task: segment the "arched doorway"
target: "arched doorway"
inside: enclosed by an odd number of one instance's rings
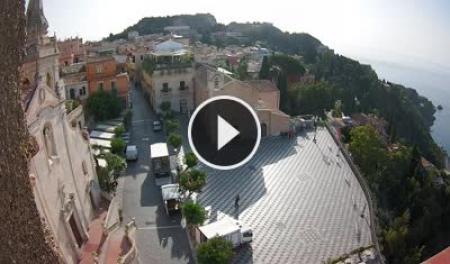
[[[267,135],[267,125],[265,123],[261,123],[261,137],[266,137]]]

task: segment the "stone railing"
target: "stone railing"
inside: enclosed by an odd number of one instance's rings
[[[382,256],[377,234],[378,234],[378,223],[376,215],[376,201],[370,189],[369,185],[357,166],[354,163],[349,152],[348,151],[337,137],[336,131],[326,120],[325,125],[328,131],[331,135],[333,139],[338,146],[351,169],[355,175],[367,199],[370,217],[370,221],[371,239],[375,246],[377,252],[375,253],[378,255],[378,259],[380,263],[384,264],[384,257]]]
[[[108,209],[108,210],[104,223],[103,228],[105,233],[108,234],[118,226],[119,226],[120,222],[119,209],[118,201],[116,196],[113,196]]]
[[[118,263],[121,264],[126,264],[137,263],[137,258],[136,237],[136,226],[135,219],[134,219],[128,223],[125,227],[125,239],[127,239],[129,244],[131,245],[130,250],[124,255],[120,257]]]

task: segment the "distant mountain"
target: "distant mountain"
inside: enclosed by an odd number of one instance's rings
[[[161,17],[149,17],[141,19],[137,24],[129,27],[119,34],[112,34],[105,39],[110,41],[122,38],[127,38],[128,32],[137,31],[141,35],[160,33],[164,33],[164,28],[168,26],[179,26],[186,25],[199,34],[203,42],[211,43],[211,34],[214,32],[238,32],[245,36],[245,41],[241,40],[237,42],[232,40],[227,40],[232,42],[220,43],[224,45],[229,44],[251,44],[258,42],[270,49],[290,54],[295,54],[302,55],[307,63],[314,62],[317,55],[317,50],[323,45],[319,40],[306,33],[292,33],[284,32],[270,23],[239,23],[233,22],[228,25],[224,25],[217,22],[214,16],[210,14],[196,14],[194,15],[181,15]],[[212,44],[221,44],[212,42]]]
[[[292,33],[284,32],[270,23],[237,23],[233,22],[226,26],[226,31],[236,32],[240,32],[247,37],[250,43],[260,42],[265,46],[275,51],[278,51],[290,54],[295,54],[302,55],[306,62],[314,62],[319,47],[323,46],[320,41],[309,34],[305,33]]]
[[[210,14],[196,14],[194,15],[181,15],[161,17],[148,17],[141,19],[138,23],[134,25],[129,27],[122,32],[118,34],[108,36],[106,39],[110,41],[122,38],[127,38],[128,33],[132,31],[137,31],[141,35],[160,33],[164,33],[164,28],[170,26],[190,26],[194,30],[201,34],[210,33],[217,24],[216,20],[214,16]]]

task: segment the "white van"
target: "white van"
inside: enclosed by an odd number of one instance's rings
[[[126,160],[131,161],[136,161],[138,158],[138,153],[137,146],[133,145],[128,145],[126,149]]]
[[[232,218],[228,216],[221,219],[206,225],[198,227],[196,235],[196,239],[198,243],[205,242],[210,239],[215,237],[219,237],[231,242],[233,245],[233,247],[237,247],[243,244],[252,242],[253,238],[253,233],[251,228],[242,225],[239,221]]]

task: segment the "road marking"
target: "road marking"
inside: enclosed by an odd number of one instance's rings
[[[149,138],[148,137],[144,137],[143,139],[142,137],[142,141],[149,141]]]
[[[134,124],[135,123],[139,123],[148,121],[152,121],[154,119],[142,119],[140,120],[133,120],[132,123]]]
[[[180,225],[175,225],[173,226],[163,226],[159,227],[157,226],[143,227],[139,227],[136,229],[145,230],[150,230],[165,229],[182,228],[182,226]]]

